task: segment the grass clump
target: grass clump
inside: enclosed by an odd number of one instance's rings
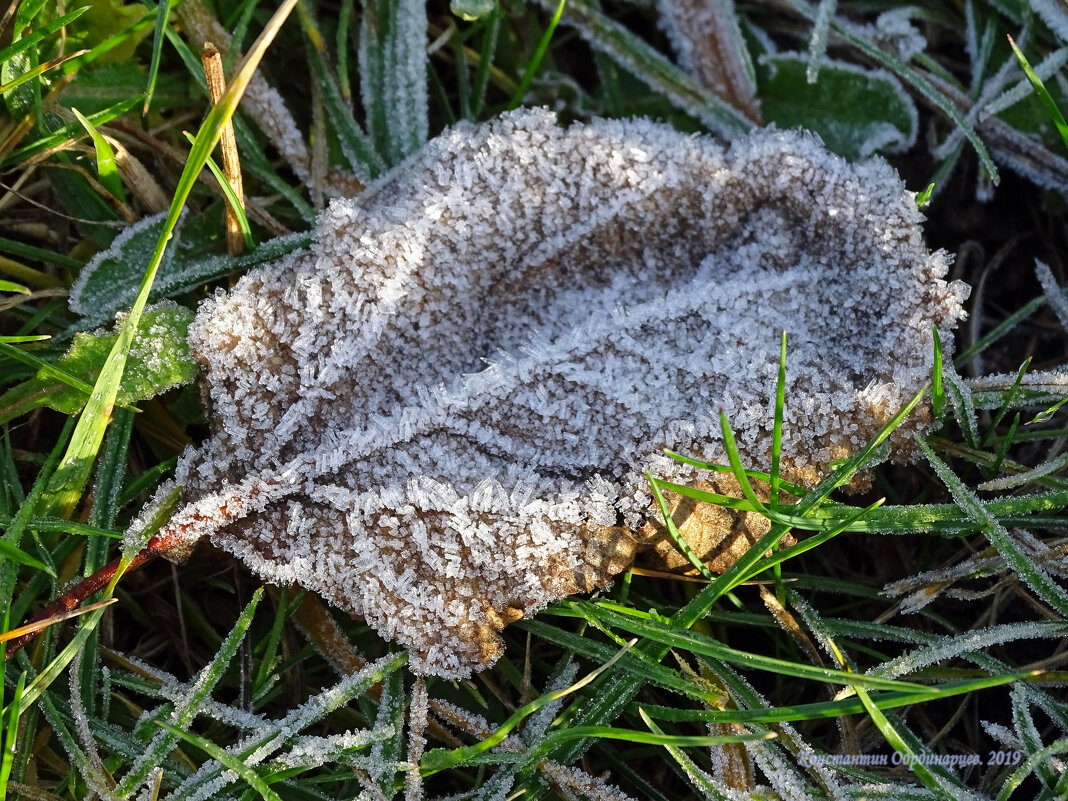
[[[878,14],[859,3],[727,2],[712,52],[686,51],[685,25],[657,33],[659,19],[702,20],[700,5],[612,3],[462,5],[463,20],[438,3],[283,3],[277,12],[249,0],[128,6],[108,0],[85,7],[22,0],[0,18],[0,169],[4,170],[0,233],[0,376],[7,405],[0,404],[0,607],[10,632],[76,580],[106,567],[122,534],[187,445],[204,438],[205,415],[188,380],[193,367],[174,326],[139,339],[163,297],[189,311],[224,278],[306,245],[308,226],[329,195],[355,193],[457,119],[485,120],[514,104],[552,104],[566,118],[646,114],[730,138],[758,124],[803,125],[849,158],[882,151],[922,193],[930,241],[960,252],[957,270],[975,289],[959,355],[931,377],[939,430],[915,444],[920,460],[908,468],[880,464],[898,419],[812,489],[780,477],[786,355],[768,424],[775,440],[769,474],[742,462],[723,417],[729,464],[698,466],[733,476],[743,491],[736,499],[650,477],[659,500],[671,493],[768,517],[771,530],[725,572],[686,581],[627,572],[608,593],[565,599],[505,630],[506,654],[493,669],[465,681],[421,680],[364,623],[335,614],[311,593],[260,586],[229,556],[199,552],[180,570],[159,562],[117,581],[136,554],[128,547],[94,599],[115,604],[83,607],[13,655],[1,641],[0,798],[340,798],[344,797],[597,798],[1058,798],[1065,797],[1066,705],[1065,475],[1063,280],[1063,76],[1068,27],[1054,3],[970,2],[959,8],[927,1]],[[248,254],[229,254],[223,238],[227,176],[203,170],[227,121],[232,121],[244,180]],[[218,40],[230,87],[210,112],[198,50],[207,31]],[[873,490],[853,498],[835,493],[861,470],[873,470]],[[145,542],[166,522],[166,507],[139,524]],[[135,348],[159,354],[158,369],[139,369]],[[115,242],[136,239],[139,257],[125,263]],[[718,70],[735,77],[720,87],[701,77]],[[96,330],[125,310],[117,330]],[[1052,266],[1033,280],[1034,259]]]

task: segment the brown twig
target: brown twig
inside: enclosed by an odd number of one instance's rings
[[[120,566],[121,558],[117,558],[90,576],[86,577],[62,594],[34,616],[25,624],[24,628],[74,610],[77,606],[110,584]],[[171,538],[158,534],[152,538],[143,550],[136,555],[126,568],[127,573],[138,568],[166,551],[166,542]],[[42,629],[38,629],[8,641],[7,654],[12,655],[35,638]]]
[[[232,122],[227,121],[222,129],[219,142],[223,172],[230,184],[242,208],[244,208],[242,176],[238,150]],[[222,57],[216,45],[211,42],[205,42],[203,46],[202,60],[211,102],[217,104],[225,91],[226,87]],[[245,244],[237,210],[233,208],[227,198],[226,205],[226,235],[228,251],[231,255],[238,255],[244,252]]]

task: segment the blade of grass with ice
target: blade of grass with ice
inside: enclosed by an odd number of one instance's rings
[[[140,789],[152,771],[173,748],[177,740],[176,732],[187,728],[199,711],[203,702],[211,693],[230,665],[250,625],[263,593],[261,586],[255,592],[222,644],[212,661],[202,669],[193,685],[194,689],[187,697],[176,703],[168,722],[155,721],[167,730],[155,737],[147,744],[143,753],[114,789],[115,796],[127,799]]]
[[[199,748],[227,769],[242,779],[266,801],[283,801],[280,797],[270,788],[255,770],[248,766],[240,759],[230,754],[210,740],[180,728],[158,720],[156,724],[163,728],[175,739],[180,739]]]
[[[96,126],[75,108],[71,108],[73,113],[89,135],[93,143],[95,151],[98,179],[104,188],[121,203],[125,204],[126,200],[121,178],[116,165],[115,154],[111,146],[99,131]]]
[[[706,636],[672,627],[668,622],[658,620],[650,613],[610,608],[604,601],[599,603],[576,601],[574,607],[612,627],[622,629],[647,640],[682,649],[728,663],[778,674],[848,686],[868,687],[889,690],[927,691],[933,696],[939,694],[937,689],[910,682],[889,681],[883,678],[818,667],[742,651],[725,646]]]
[[[313,696],[284,717],[259,728],[256,733],[237,754],[237,758],[250,768],[254,767],[276,751],[295,739],[305,729],[367,690],[407,664],[409,655],[405,652],[399,652],[382,658],[355,673],[345,676],[338,684]],[[210,797],[214,792],[200,795],[205,787],[213,787],[227,769],[221,762],[216,766],[205,766],[179,786],[170,797],[174,801],[185,801],[195,794],[202,798]]]
[[[46,493],[45,488],[60,461],[62,455],[75,428],[75,423],[72,418],[68,418],[49,456],[45,461],[29,493],[22,502],[16,515],[4,532],[4,542],[17,549],[27,528],[28,522],[38,514],[38,509]],[[17,581],[18,567],[14,561],[0,561],[0,603],[9,608]]]
[[[199,174],[219,139],[224,123],[233,116],[239,101],[267,47],[298,0],[284,0],[247,56],[221,100],[209,113],[198,133],[175,191],[173,200],[152,258],[146,269],[137,297],[119,332],[110,355],[100,373],[92,395],[81,415],[68,452],[49,482],[44,508],[47,513],[69,515],[82,494],[111,415],[128,355],[157,270],[183,207]]]
[[[969,515],[990,542],[1013,569],[1024,583],[1028,585],[1042,601],[1054,609],[1063,617],[1068,617],[1068,593],[1045,571],[1020,549],[1000,523],[990,515],[976,497],[937,455],[924,439],[917,438],[918,443],[938,476],[946,485],[957,504]]]
[[[377,151],[392,166],[416,150],[427,140],[428,130],[426,37],[427,24],[425,4],[417,0],[365,0],[361,24],[358,57],[361,80],[361,97],[368,121],[369,131]]]
[[[979,137],[974,128],[964,117],[953,101],[941,94],[931,82],[921,73],[858,34],[850,26],[832,21],[831,30],[854,48],[891,71],[915,89],[935,107],[944,113],[964,134],[975,150],[985,170],[995,185],[999,182],[999,174],[986,146]],[[814,22],[818,12],[801,0],[780,0],[798,15]]]

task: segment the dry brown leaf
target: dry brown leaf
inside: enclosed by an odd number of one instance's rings
[[[891,168],[879,160],[852,165],[828,154],[813,137],[763,131],[730,149],[644,120],[594,122],[562,130],[548,111],[520,111],[483,125],[460,124],[352,200],[334,202],[318,221],[312,248],[255,271],[202,306],[191,334],[212,412],[213,436],[183,458],[177,472],[184,503],[162,534],[169,542],[190,545],[205,534],[272,582],[297,582],[367,620],[378,632],[409,649],[416,672],[458,677],[488,666],[501,652],[499,628],[559,597],[605,585],[631,562],[651,513],[645,470],[680,483],[698,478],[696,471],[661,454],[665,446],[722,463],[718,408],[727,410],[748,465],[767,466],[780,330],[790,335],[784,462],[787,477],[811,484],[876,433],[930,375],[933,324],[948,344],[967,288],[944,280],[947,258],[924,248],[915,202]],[[914,414],[900,438],[925,427],[928,417]]]

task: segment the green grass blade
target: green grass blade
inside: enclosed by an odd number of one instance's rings
[[[491,67],[496,54],[502,13],[500,4],[496,3],[492,11],[479,22],[483,27],[483,37],[479,60],[472,86],[470,108],[473,120],[482,118]]]
[[[1034,71],[1029,62],[1016,44],[1012,36],[1008,34],[1007,39],[1027,78],[1056,128],[1067,150],[1068,148],[1068,123],[1039,76]]]
[[[781,340],[779,368],[777,377],[775,405],[773,423],[772,459],[770,475],[770,504],[772,509],[777,509],[779,505],[781,480],[780,471],[783,424],[785,401],[787,342],[787,332],[783,330]]]
[[[674,521],[669,507],[660,489],[659,483],[647,470],[646,477],[652,487],[657,502],[661,511],[666,528],[676,547],[702,576],[710,580],[714,580],[715,576],[692,549],[688,543],[679,531]]]
[[[72,122],[64,126],[54,133],[36,140],[32,143],[16,150],[4,159],[0,164],[5,167],[16,164],[53,148],[80,135],[83,130],[81,122]],[[86,119],[95,126],[100,126],[135,108],[140,100],[139,96],[131,99],[121,101],[99,112],[87,115]]]
[[[821,719],[837,719],[848,715],[865,714],[867,709],[858,696],[830,701],[791,705],[787,707],[744,709],[679,709],[642,703],[641,707],[650,716],[656,719],[678,722],[700,722],[721,724],[797,722]],[[927,691],[921,693],[890,691],[869,692],[869,699],[878,709],[893,709],[956,696],[968,695],[981,690],[1002,686],[1028,678],[1033,678],[1038,672],[1032,672],[945,683],[937,686],[938,693],[936,697]]]
[[[71,374],[22,350],[12,347],[7,343],[0,341],[0,354],[4,354],[21,362],[37,369],[39,375],[54,379],[82,392],[87,396],[91,396],[93,389],[91,385]],[[116,403],[116,406],[135,412],[139,411],[134,407],[124,404]],[[38,340],[47,338],[38,336]],[[32,339],[28,337],[23,339]]]
[[[671,626],[670,621],[662,622],[630,609],[612,608],[605,602],[596,603],[575,601],[572,606],[612,627],[621,629],[650,641],[685,650],[727,663],[798,678],[849,686],[853,685],[888,690],[910,690],[937,695],[938,689],[910,682],[904,682],[809,665],[742,651],[723,645],[701,634]]]
[[[521,104],[527,92],[548,49],[550,42],[563,14],[567,0],[559,0],[548,25],[541,38],[507,107],[508,110],[513,110]]]
[[[701,703],[715,705],[724,702],[723,694],[716,692],[676,671],[670,669],[657,662],[644,658],[641,653],[632,649],[618,664],[619,669],[640,678],[644,683],[653,683]],[[618,649],[612,645],[561,629],[537,618],[520,620],[515,625],[545,641],[601,664],[609,660]]]
[[[21,74],[17,77],[4,84],[0,84],[0,95],[4,94],[36,78],[46,72],[62,65],[85,54],[88,51],[82,50],[47,62],[39,65]]]
[[[81,651],[99,623],[102,616],[107,610],[107,605],[82,616],[79,630],[62,651],[34,679],[27,689],[22,701],[22,712],[28,709],[47,689]],[[141,534],[140,540],[145,541],[161,528],[178,498],[177,489],[158,510]],[[112,597],[116,585],[136,552],[124,555],[124,560],[102,593],[102,598],[106,600]]]
[[[21,702],[26,680],[26,673],[22,672],[19,677],[11,700],[8,707],[9,711],[4,734],[4,747],[0,757],[0,801],[4,801],[16,753],[17,738],[20,716]],[[4,660],[0,660],[1,665]]]
[[[151,59],[149,64],[147,80],[142,111],[142,116],[147,115],[153,98],[158,77],[162,56],[163,44],[166,37],[165,30],[168,25],[170,10],[177,0],[161,0],[156,7]]]
[[[0,337],[0,344],[21,344],[31,342],[36,342],[48,340],[50,337],[46,335],[18,335],[14,336],[4,336]]]
[[[13,562],[21,565],[28,566],[46,573],[54,578],[57,576],[53,569],[11,544],[5,540],[0,540],[0,556]]]
[[[246,249],[250,251],[255,249],[256,244],[252,236],[251,229],[246,213],[243,201],[238,196],[232,184],[213,159],[209,157],[207,161],[207,166],[219,185],[230,207],[234,212],[244,239]],[[186,138],[192,143],[193,137],[186,131]]]
[[[692,784],[704,797],[718,801],[728,801],[728,796],[721,792],[709,775],[698,767],[694,761],[677,746],[670,744],[665,744],[665,749],[676,762]],[[643,708],[639,706],[638,710],[641,718],[653,733],[662,735],[665,733],[646,712]]]
[[[99,375],[92,394],[82,413],[66,456],[49,483],[46,512],[68,516],[81,496],[104,435],[118,391],[127,356],[131,346],[154,279],[181,212],[197,178],[217,144],[223,126],[234,114],[238,103],[258,64],[282,23],[296,4],[297,0],[284,0],[249,53],[224,94],[208,114],[197,135],[178,183],[164,226],[132,307],[119,331],[110,355]]]
[[[933,324],[932,329],[934,350],[932,372],[931,397],[932,415],[936,421],[941,420],[946,406],[946,399],[943,384],[943,350],[937,326]]]
[[[996,801],[1008,801],[1021,784],[1045,761],[1055,756],[1062,755],[1068,752],[1068,738],[1062,738],[1029,754],[1027,758],[1004,781]]]
[[[37,515],[37,508],[41,503],[47,483],[60,461],[62,455],[75,427],[73,418],[68,418],[48,458],[43,465],[29,493],[23,501],[14,518],[4,532],[4,542],[13,547],[18,547],[31,519]],[[17,564],[13,562],[0,561],[0,604],[9,605],[15,588],[18,572]]]
[[[7,62],[19,54],[36,46],[90,10],[90,6],[82,6],[42,26],[29,35],[19,38],[6,47],[0,49],[0,64]]]
[[[917,207],[922,210],[929,205],[936,187],[937,183],[932,180],[925,189],[917,193],[915,199]]]
[[[1004,418],[1008,411],[1013,405],[1020,393],[1023,379],[1030,367],[1032,357],[1028,356],[1019,369],[1014,383],[1004,398],[1003,404],[998,410],[991,421],[988,431],[980,443],[982,447],[986,447],[995,433],[996,429]]]
[[[727,452],[728,458],[733,474],[739,485],[744,496],[754,509],[762,514],[771,516],[765,505],[757,497],[741,463],[741,458],[733,432],[726,415],[721,406],[719,415],[724,446]]]
[[[908,761],[910,768],[923,784],[938,797],[950,801],[960,798],[960,790],[966,789],[957,782],[953,792],[930,770],[891,723],[883,712],[874,705],[865,690],[858,687],[856,691],[874,725],[894,751]]]
[[[596,677],[610,668],[625,654],[631,644],[619,650],[612,658],[581,679],[567,687],[547,692],[516,710],[493,734],[477,744],[453,749],[435,749],[426,754],[420,764],[422,774],[426,776],[464,763],[475,757],[485,753],[502,742],[517,725],[539,709],[571,694],[591,683]]]
[[[70,109],[88,133],[93,143],[96,156],[98,178],[102,186],[114,197],[124,204],[126,201],[121,178],[117,169],[114,152],[110,145],[99,132],[96,126],[75,108]]]
[[[1001,440],[996,457],[990,469],[991,475],[997,475],[1001,468],[1007,456],[1009,449],[1016,441],[1016,436],[1021,420],[1021,414],[1017,411],[1007,433]]]

